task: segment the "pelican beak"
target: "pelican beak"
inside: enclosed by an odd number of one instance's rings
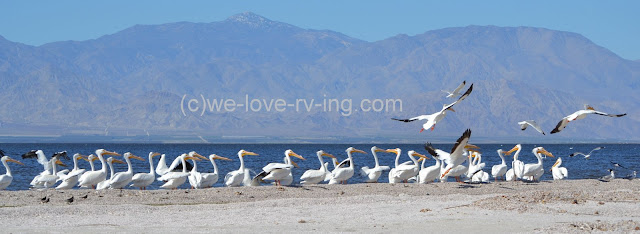
[[[115,152],[107,151],[106,151],[102,154],[105,155],[120,156],[122,155],[120,154]]]
[[[84,156],[80,154],[79,154],[74,158],[77,160],[84,159]]]
[[[377,152],[387,152],[389,151],[382,149],[378,148],[374,151]]]
[[[200,159],[205,160],[209,160],[207,158],[203,156],[198,153],[194,153],[194,157],[195,156]]]
[[[113,163],[126,164],[125,162],[117,159],[113,159],[112,162]]]
[[[368,154],[366,152],[361,150],[355,149],[354,149],[350,152],[355,152],[364,154]]]
[[[480,147],[476,146],[477,145],[469,144],[469,143],[464,147],[467,149],[480,149]]]
[[[545,155],[550,157],[554,157],[553,154],[547,151],[543,148],[539,150],[539,152]]]
[[[387,149],[386,151],[389,153],[396,153],[397,155],[398,151],[397,149]]]
[[[230,161],[231,161],[233,160],[228,158],[215,155],[213,158],[216,159]]]
[[[335,158],[336,157],[332,155],[325,152],[326,153],[324,153],[320,156],[326,156],[331,158]]]
[[[551,170],[559,164],[559,161],[556,161],[552,166],[550,170],[551,171],[553,171]]]
[[[510,150],[506,152],[504,152],[505,155],[509,155],[519,149],[519,148],[517,145]]]
[[[65,167],[68,166],[66,165],[61,161],[58,159],[55,161],[55,164]]]
[[[188,160],[193,160],[197,161],[200,159],[195,157],[189,156],[187,156],[183,159]]]
[[[138,156],[131,154],[129,158],[131,158],[136,159],[141,161],[145,161],[146,160]]]
[[[421,158],[422,159],[429,159],[428,157],[419,153],[415,152],[411,155],[414,156],[416,156]]]
[[[424,158],[420,158],[416,161],[420,162],[426,159]]]
[[[153,152],[151,156],[152,158],[158,156],[162,155],[161,154],[157,152]]]
[[[10,158],[6,160],[8,161],[6,162],[13,162],[21,165],[25,165],[21,162]]]
[[[289,156],[293,156],[303,160],[305,160],[305,158],[299,155],[292,151],[290,151]]]
[[[242,154],[242,156],[251,155],[257,156],[258,154],[252,152],[246,151],[245,150]]]
[[[292,160],[290,161],[292,165],[293,165],[297,168],[299,168],[298,164],[296,163]]]

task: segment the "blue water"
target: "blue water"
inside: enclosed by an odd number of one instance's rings
[[[257,156],[245,156],[245,166],[259,173],[264,165],[271,162],[282,162],[285,150],[290,149],[306,158],[307,160],[294,159],[300,167],[293,170],[294,184],[299,184],[299,178],[305,170],[316,169],[320,167],[315,151],[323,150],[336,156],[340,161],[346,158],[345,149],[351,146],[366,151],[368,155],[354,154],[355,165],[357,169],[363,166],[373,167],[374,162],[370,152],[371,144],[356,144],[352,145],[330,144],[57,144],[1,144],[0,148],[13,158],[23,162],[25,166],[10,163],[11,168],[14,175],[14,180],[7,190],[24,190],[29,189],[29,183],[33,177],[41,172],[44,168],[34,159],[22,159],[21,155],[29,150],[42,149],[48,157],[54,152],[65,150],[71,155],[75,153],[86,155],[93,153],[97,149],[102,148],[120,153],[131,152],[136,155],[140,156],[146,160],[150,151],[160,152],[167,155],[168,165],[180,154],[195,151],[205,156],[213,153],[233,159],[233,161],[217,161],[221,176],[219,180],[214,186],[222,186],[224,175],[228,172],[239,168],[237,153],[241,148],[261,155]],[[615,169],[618,177],[626,176],[640,167],[640,144],[563,144],[530,145],[524,144],[519,158],[526,163],[536,163],[536,159],[531,152],[534,146],[542,146],[557,157],[562,157],[563,162],[562,166],[567,168],[569,172],[569,179],[592,179],[607,175],[609,168]],[[493,165],[501,163],[495,150],[500,149],[507,151],[515,145],[485,144],[480,144],[483,162],[487,165],[484,170],[489,173]],[[415,150],[420,153],[428,155],[422,145],[376,144],[381,148],[402,148],[401,163],[410,160],[405,153],[410,150]],[[586,160],[581,156],[569,158],[570,153],[578,151],[587,153],[598,145],[606,148],[593,154],[590,160]],[[396,154],[378,153],[380,164],[393,167]],[[148,173],[149,166],[147,161],[132,160],[135,173],[143,172]],[[541,180],[551,180],[550,168],[555,162],[556,158],[546,158],[544,162],[545,173]],[[198,161],[198,172],[213,172],[213,167],[209,161]],[[452,144],[437,144],[433,146],[448,151],[452,148]],[[116,172],[126,171],[126,164],[115,164]],[[614,161],[630,169],[615,168],[609,161]],[[363,180],[356,174],[348,183],[357,183]],[[89,168],[88,162],[80,160],[78,165],[82,168]],[[149,189],[157,189],[163,182],[155,181]],[[378,182],[389,182],[385,172]],[[96,160],[96,170],[100,170],[101,164]],[[70,168],[74,165],[70,160],[65,162]],[[508,166],[513,157],[506,157]],[[189,188],[188,182],[179,188]],[[158,163],[159,156],[155,158],[154,166]],[[435,160],[429,160],[427,165],[432,165]],[[0,172],[4,174],[4,167]]]

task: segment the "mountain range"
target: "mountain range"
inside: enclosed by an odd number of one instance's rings
[[[4,95],[0,96],[0,133],[5,141],[30,141],[34,139],[45,141],[86,141],[257,142],[398,142],[453,141],[467,128],[473,129],[473,138],[485,142],[636,142],[640,140],[639,95],[636,90],[640,87],[640,62],[624,59],[577,33],[529,27],[470,26],[435,30],[412,36],[400,34],[380,41],[368,42],[333,31],[304,29],[247,12],[232,16],[221,22],[201,23],[182,22],[157,25],[139,25],[92,40],[55,42],[39,46],[31,46],[7,40],[0,36],[0,81]],[[439,111],[443,105],[453,102],[440,90],[451,90],[463,81],[475,85],[472,94],[457,105],[433,131],[419,132],[422,124],[418,121],[407,123],[392,121],[392,117],[405,118]],[[332,99],[352,101],[352,110],[347,117],[344,111],[325,111],[322,107],[296,111],[292,106],[281,112],[264,110],[271,99],[283,99],[289,104],[301,99],[318,103]],[[623,118],[612,118],[594,115],[571,124],[562,132],[552,135],[547,134],[563,117],[583,108],[583,104],[590,104],[598,110],[610,113],[629,113]],[[201,112],[208,99],[233,99],[240,104],[247,97],[263,102],[261,111],[255,112],[239,106],[235,111]],[[362,99],[401,100],[402,110],[376,112],[359,110]],[[516,122],[534,118],[547,132],[546,137],[532,130],[521,131]],[[190,112],[187,101],[197,99],[198,111]]]

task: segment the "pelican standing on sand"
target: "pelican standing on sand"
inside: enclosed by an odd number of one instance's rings
[[[81,154],[77,153],[73,155],[72,160],[73,158],[74,167],[72,171],[65,175],[61,175],[59,179],[59,180],[63,182],[59,184],[55,189],[59,190],[70,189],[77,185],[80,175],[81,175],[87,170],[85,169],[80,169],[78,166],[78,160],[81,159],[87,160]]]
[[[351,178],[354,174],[354,165],[352,155],[352,153],[358,153],[367,154],[367,153],[361,150],[356,149],[352,147],[345,149],[349,159],[349,167],[338,167],[333,170],[331,174],[333,180],[339,183],[346,184],[347,184],[347,180]]]
[[[146,188],[154,182],[156,178],[155,170],[154,169],[153,158],[162,154],[155,152],[150,152],[148,157],[150,169],[150,173],[138,173],[134,175],[133,176],[131,181],[132,183],[129,187],[137,187],[141,190],[146,190]]]
[[[206,188],[213,187],[214,184],[218,181],[219,177],[219,173],[217,165],[215,161],[216,160],[220,160],[233,161],[230,159],[225,157],[219,156],[215,154],[211,154],[210,156],[209,154],[209,159],[214,169],[214,173],[200,173],[202,177],[201,184],[202,182],[202,187]],[[195,163],[194,166],[195,168]]]
[[[391,153],[391,151],[386,150],[378,148],[377,146],[373,146],[371,149],[372,154],[374,158],[375,164],[374,168],[370,168],[367,166],[362,167],[360,171],[361,176],[368,178],[364,181],[367,183],[377,183],[377,182],[383,171],[387,170],[391,170],[389,166],[381,166],[379,165],[379,161],[377,156],[377,152],[382,152]]]
[[[499,177],[504,177],[507,171],[507,167],[503,154],[504,151],[502,149],[498,149],[497,152],[501,160],[501,164],[495,165],[492,168],[492,175],[494,178],[496,182]]]
[[[407,119],[402,119],[392,118],[392,120],[400,121],[405,122],[410,122],[418,120],[427,120],[427,122],[423,124],[423,126],[420,132],[424,131],[426,129],[434,130],[436,124],[443,119],[447,115],[447,111],[451,111],[456,112],[452,107],[459,102],[465,99],[471,92],[473,88],[473,83],[470,87],[459,99],[452,103],[444,106],[441,110],[435,113],[428,115],[422,115],[415,117]]]
[[[423,159],[422,165],[422,169],[419,172],[418,182],[421,183],[425,184],[427,183],[434,182],[434,180],[438,179],[441,172],[441,161],[436,150],[431,144],[432,143],[426,143],[424,147],[427,151],[436,161],[435,165],[424,168],[424,164],[426,160],[427,159]]]
[[[551,169],[552,175],[554,180],[561,180],[568,177],[568,172],[566,168],[564,167],[560,167],[562,163],[562,159],[559,157],[554,164]]]
[[[106,180],[107,172],[107,165],[103,155],[121,156],[120,154],[113,152],[108,151],[104,149],[99,149],[95,151],[95,153],[102,164],[102,169],[99,171],[95,171],[87,172],[83,173],[80,177],[78,187],[91,187],[95,188],[96,185],[101,182]]]
[[[322,150],[320,150],[316,152],[318,159],[320,163],[320,168],[317,170],[312,169],[305,171],[301,177],[299,178],[303,181],[299,182],[302,184],[317,184],[325,180],[325,179],[332,173],[328,170],[326,162],[325,164],[322,157],[328,157],[334,159],[336,157],[330,154],[329,154]]]
[[[579,110],[570,115],[563,118],[551,132],[552,135],[561,131],[567,126],[569,122],[576,120],[584,119],[588,114],[594,114],[606,116],[611,117],[621,117],[626,115],[626,113],[622,114],[610,114],[598,111],[597,111],[592,107],[588,105],[584,104],[584,110]]]
[[[532,181],[538,181],[544,172],[543,165],[543,160],[541,155],[543,154],[548,156],[551,157],[555,157],[551,153],[547,151],[542,147],[537,147],[532,150],[532,152],[536,157],[538,161],[536,162],[538,163],[529,164],[525,164],[523,172],[523,178],[527,178]]]
[[[251,178],[249,174],[248,176],[249,171],[245,167],[244,161],[243,157],[247,155],[255,155],[257,156],[258,154],[251,152],[243,150],[238,151],[238,157],[240,161],[240,168],[237,170],[229,172],[225,177],[224,182],[226,186],[231,187],[236,187],[244,184],[245,185],[249,186],[251,182]]]
[[[520,161],[519,158],[519,152],[520,154],[522,148],[521,144],[518,144],[504,154],[509,155],[515,151],[516,153],[514,154],[512,164],[512,168],[507,171],[506,176],[506,180],[509,181],[514,181],[523,177],[524,167],[525,166],[524,162]]]
[[[263,180],[274,180],[277,186],[281,185],[280,181],[284,179],[290,175],[293,167],[294,167],[290,157],[292,156],[300,159],[305,160],[305,158],[297,154],[290,149],[285,151],[285,163],[270,163],[263,167],[263,172],[259,173],[264,175]]]
[[[141,161],[145,161],[144,159],[129,152],[128,152],[123,155],[128,167],[127,171],[117,173],[110,179],[110,183],[109,187],[112,189],[121,189],[128,185],[132,180],[134,174],[133,171],[130,158],[131,159],[136,159]]]
[[[191,173],[187,172],[187,167],[183,165],[185,165],[187,160],[196,159],[184,153],[183,154],[178,157],[178,158],[182,163],[183,164],[182,168],[182,172],[168,172],[156,180],[160,181],[164,181],[165,183],[164,184],[160,186],[160,188],[167,189],[175,189],[186,182],[188,177]]]
[[[113,163],[126,164],[123,161],[109,157],[106,161],[108,165],[110,172],[110,174],[108,178],[103,181],[99,182],[96,186],[96,190],[103,190],[109,188],[111,178],[113,178],[114,174],[114,168]]]
[[[6,172],[4,175],[0,175],[0,190],[3,190],[7,188],[11,183],[13,179],[12,173],[10,168],[7,162],[11,162],[16,163],[21,165],[25,165],[24,164],[16,160],[15,160],[8,156],[6,156],[4,152],[0,150],[0,154],[4,155],[2,158],[0,160],[5,168]]]
[[[419,157],[425,159],[429,158],[424,155],[420,154],[410,149],[407,153],[413,163],[401,164],[394,168],[389,173],[389,183],[396,183],[399,181],[408,182],[409,179],[418,175],[420,170],[418,163],[418,160],[414,157]],[[392,152],[399,149],[391,149],[387,152]]]

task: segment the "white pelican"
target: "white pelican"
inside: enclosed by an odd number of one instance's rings
[[[146,187],[152,184],[155,180],[155,174],[153,162],[153,158],[160,155],[160,153],[154,152],[150,152],[148,157],[150,168],[150,172],[148,173],[138,173],[134,175],[133,175],[130,187],[137,187],[141,190],[146,190]]]
[[[416,156],[421,158],[428,159],[425,155],[420,154],[412,150],[407,152],[408,155],[413,163],[405,164],[401,164],[389,171],[389,183],[395,183],[401,181],[407,182],[411,178],[417,176],[420,170]],[[395,152],[400,149],[389,149],[388,152]]]
[[[290,156],[293,156],[305,160],[304,157],[301,156],[289,149],[285,151],[285,158],[287,163],[270,163],[263,167],[263,174],[263,180],[274,180],[279,187],[280,181],[290,175],[292,170],[293,166]]]
[[[589,159],[594,151],[596,151],[606,148],[604,147],[597,147],[593,149],[587,154],[585,154],[581,152],[577,152],[573,153],[570,155],[569,156],[569,157],[573,157],[579,155],[583,155],[585,159]]]
[[[513,155],[512,168],[507,171],[506,180],[509,181],[513,181],[517,179],[521,179],[523,177],[524,167],[524,162],[520,161],[519,158],[519,152],[520,154],[522,148],[521,144],[518,144],[504,154],[509,155],[515,151],[517,152]],[[515,175],[515,179],[513,178]]]
[[[64,175],[60,175],[59,181],[60,179],[62,182],[55,189],[59,190],[70,189],[77,185],[80,175],[81,175],[87,170],[85,169],[80,169],[78,166],[78,160],[81,159],[86,160],[83,155],[82,155],[78,153],[74,154],[72,158],[73,160],[74,166],[73,170],[69,172],[70,173]]]
[[[189,153],[193,166],[191,170],[189,172],[189,176],[187,177],[190,185],[191,185],[191,189],[200,189],[204,188],[204,185],[202,179],[202,173],[198,172],[197,169],[197,162],[195,161],[199,161],[203,159],[207,160],[206,159],[205,157],[199,154],[194,151],[193,151]]]
[[[24,164],[5,155],[0,159],[5,168],[6,172],[4,175],[0,175],[0,190],[3,190],[7,188],[11,183],[13,179],[12,173],[10,168],[7,162],[11,162],[16,163],[21,165],[25,165]],[[4,152],[0,152],[2,153],[3,156]]]
[[[450,98],[454,98],[461,95],[460,90],[466,85],[466,81],[464,81],[451,92],[445,90],[441,90],[441,91],[446,93],[449,94],[445,97]]]
[[[93,154],[89,154],[91,155],[87,156],[87,161],[88,161],[90,165],[91,171],[95,171],[94,161],[99,159]]]
[[[213,187],[213,185],[217,182],[219,177],[219,173],[218,168],[215,162],[215,160],[223,160],[232,161],[232,159],[216,155],[217,154],[211,154],[210,156],[209,154],[209,159],[212,164],[214,169],[214,173],[201,173],[202,177],[202,183],[204,188]],[[195,168],[195,163],[194,166]]]
[[[52,175],[52,166],[57,160],[58,156],[62,157],[66,157],[66,152],[61,152],[54,154],[50,161],[43,152],[42,150],[32,150],[22,155],[22,159],[29,158],[37,158],[37,162],[43,165],[43,171],[39,174],[34,177],[30,183],[33,188],[46,188],[56,183],[54,182],[46,185],[39,178],[43,176]],[[58,165],[66,166],[60,162]]]
[[[447,111],[451,111],[456,112],[452,107],[459,102],[465,99],[471,92],[473,88],[473,83],[470,87],[459,99],[452,103],[447,105],[443,105],[443,108],[439,111],[435,113],[428,115],[422,115],[415,117],[407,119],[403,119],[391,118],[394,120],[405,122],[410,122],[418,120],[427,120],[427,122],[423,124],[423,126],[420,132],[424,131],[426,129],[431,129],[433,132],[435,125],[445,117]]]
[[[34,188],[48,188],[56,183],[62,174],[58,174],[57,168],[56,165],[60,165],[65,166],[59,158],[55,157],[51,159],[53,160],[52,164],[52,174],[42,174],[38,176],[35,180],[35,183]]]
[[[438,152],[439,157],[444,161],[447,165],[441,176],[440,175],[441,179],[447,175],[451,169],[460,165],[466,160],[465,153],[467,150],[467,148],[473,148],[473,147],[477,148],[477,146],[472,145],[468,144],[469,139],[471,135],[471,130],[468,128],[456,142],[451,151],[451,153],[447,153],[443,151]]]
[[[567,126],[569,122],[576,120],[584,119],[588,114],[594,114],[612,117],[621,117],[626,115],[626,113],[622,114],[610,114],[598,111],[597,111],[592,107],[588,105],[584,104],[584,110],[579,110],[570,115],[563,118],[551,132],[551,134],[557,133],[561,131]]]
[[[243,158],[246,155],[255,155],[257,156],[258,154],[251,152],[243,150],[238,151],[238,157],[240,161],[240,168],[237,170],[229,172],[225,177],[224,182],[226,186],[232,187],[236,187],[244,184],[245,185],[250,185],[251,181],[251,176],[247,173],[249,173],[249,171],[245,166]]]
[[[441,172],[441,161],[436,150],[431,144],[432,143],[426,143],[424,147],[429,153],[436,161],[435,165],[424,168],[424,164],[426,160],[422,158],[423,162],[422,163],[421,169],[419,172],[419,177],[418,182],[421,183],[425,184],[427,183],[434,182],[434,180],[438,179]]]
[[[103,155],[121,156],[120,154],[113,152],[108,151],[104,149],[99,149],[94,152],[102,164],[102,169],[98,171],[84,172],[80,177],[78,187],[94,187],[100,182],[106,180],[107,172],[107,165]]]
[[[128,152],[123,155],[128,167],[127,171],[121,172],[116,173],[110,180],[110,186],[108,186],[112,189],[121,189],[128,185],[132,180],[134,174],[133,171],[130,159],[133,158],[141,161],[145,161],[144,159],[129,152]]]
[[[333,180],[337,181],[339,183],[346,184],[348,179],[350,179],[354,174],[354,165],[352,155],[353,152],[358,153],[367,154],[367,153],[361,150],[356,149],[352,147],[345,149],[349,159],[349,166],[347,167],[341,168],[343,167],[338,167],[333,170],[331,174]]]
[[[367,178],[366,183],[377,183],[377,182],[383,171],[387,170],[391,170],[389,166],[381,166],[379,165],[379,161],[377,156],[377,152],[384,152],[391,153],[391,151],[386,150],[378,148],[377,146],[373,146],[371,149],[372,154],[374,158],[375,164],[376,165],[372,168],[367,167],[369,166],[365,166],[361,168],[360,173],[362,176]]]
[[[603,182],[608,182],[614,179],[615,179],[615,174],[614,170],[610,169],[607,170],[610,172],[610,175],[609,175],[604,176],[598,179]]]
[[[470,165],[469,170],[467,173],[467,177],[470,178],[471,182],[488,182],[489,178],[489,174],[483,171],[483,170],[486,165],[486,164],[482,162],[482,154],[478,152],[473,152],[471,157],[475,157]],[[469,160],[471,160],[470,157]]]
[[[499,177],[503,177],[506,173],[507,171],[507,167],[503,154],[504,151],[502,149],[498,149],[497,152],[501,160],[501,164],[495,165],[492,168],[492,175],[494,178],[496,182]]]
[[[171,165],[167,167],[166,160],[166,155],[165,157],[161,156],[160,160],[156,168],[156,174],[161,175],[163,175],[169,172],[181,172],[183,166],[182,162],[179,157],[177,157],[172,161]],[[185,161],[187,169],[188,170],[192,170],[192,165],[188,162]]]
[[[536,130],[544,135],[546,135],[542,129],[536,122],[537,121],[531,120],[525,120],[525,121],[518,122],[519,126],[520,125],[522,131],[526,130],[528,125],[532,127]]]
[[[187,168],[188,167],[184,166],[182,168],[182,172],[173,172],[175,171],[168,172],[156,180],[160,181],[164,181],[165,183],[164,184],[160,186],[160,188],[167,189],[175,189],[186,182],[188,177],[191,173],[187,172]],[[181,164],[186,165],[186,160],[190,160],[195,159],[195,158],[183,153],[183,154],[178,157],[178,159],[183,163]]]
[[[103,190],[109,188],[110,183],[110,179],[113,178],[114,174],[114,170],[113,163],[125,164],[126,163],[122,161],[111,157],[108,157],[106,161],[108,165],[110,172],[109,179],[106,179],[100,182],[96,185],[96,190]]]
[[[402,150],[399,148],[395,148],[397,149],[389,149],[386,151],[396,153],[394,168],[391,168],[388,174],[388,183],[401,183],[402,181],[393,176],[395,173],[395,168],[399,166],[400,165],[399,161],[401,154]]]
[[[561,180],[567,177],[568,177],[568,172],[566,168],[564,167],[560,167],[562,163],[562,159],[559,157],[554,164],[551,169],[552,175],[554,180]]]
[[[302,176],[300,178],[301,182],[299,183],[304,184],[317,184],[325,180],[330,173],[327,167],[327,166],[326,162],[325,164],[322,157],[326,157],[325,156],[330,158],[335,159],[335,156],[329,154],[322,150],[320,150],[316,152],[318,159],[320,163],[320,169],[316,170],[311,169],[304,172]]]
[[[547,151],[542,147],[537,147],[532,150],[532,152],[536,157],[538,161],[537,163],[529,164],[525,164],[523,172],[523,178],[529,177],[532,181],[538,181],[544,172],[542,158],[541,153],[550,157],[555,157],[551,153]]]

